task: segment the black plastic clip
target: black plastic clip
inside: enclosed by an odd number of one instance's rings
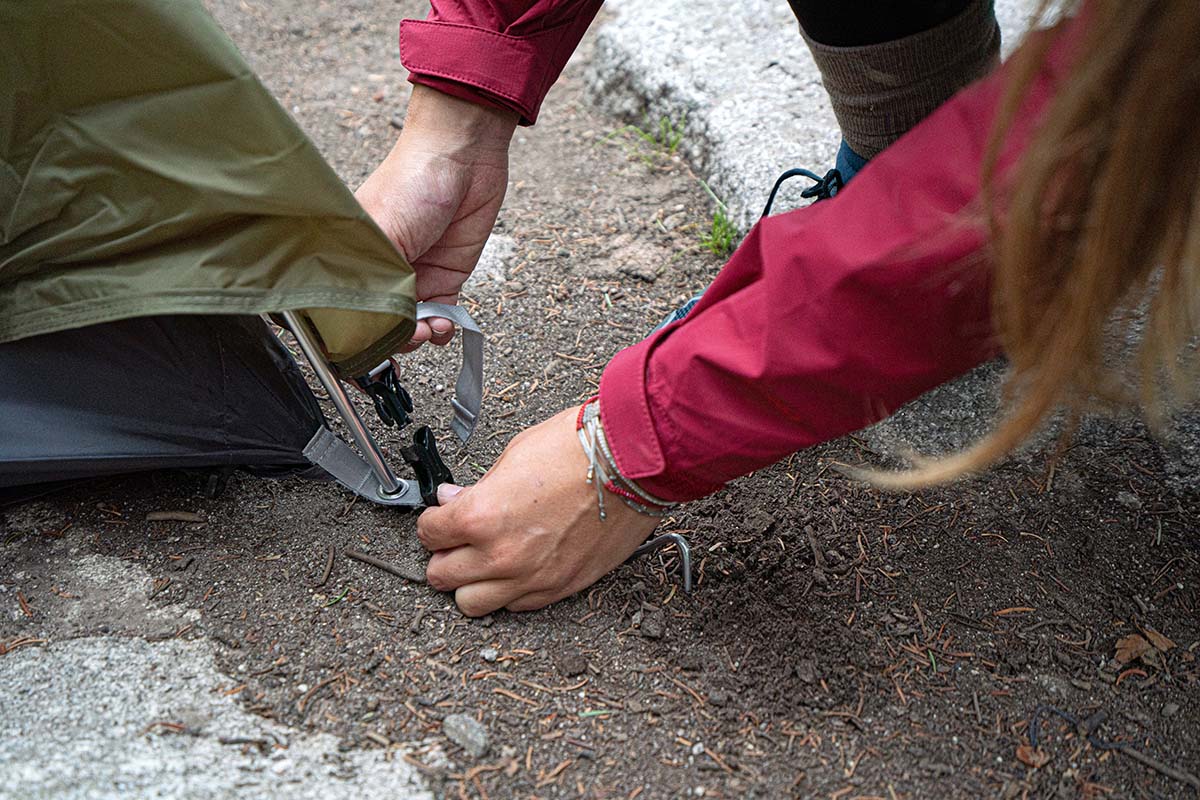
[[[394,363],[389,360],[374,370],[368,375],[355,379],[359,387],[371,397],[377,414],[385,425],[401,429],[410,424],[414,406],[411,396],[399,382]]]
[[[400,453],[413,470],[417,479],[422,499],[426,506],[438,506],[437,489],[442,483],[454,483],[454,477],[440,456],[433,433],[428,426],[421,426],[414,432],[412,445],[400,448]]]

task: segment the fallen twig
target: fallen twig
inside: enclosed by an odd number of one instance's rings
[[[1127,745],[1119,747],[1119,751],[1148,767],[1180,782],[1190,785],[1193,789],[1200,790],[1200,778],[1190,773],[1163,763]]]
[[[242,746],[249,745],[256,747],[261,752],[265,753],[269,748],[271,744],[268,740],[264,738],[234,736],[230,737],[219,737],[218,742],[223,745],[238,745]]]
[[[328,546],[326,563],[320,578],[316,583],[312,584],[311,588],[319,588],[327,582],[331,574],[335,555],[335,548],[332,544]]]
[[[36,638],[26,636],[18,637],[9,641],[0,641],[0,655],[5,655],[21,647],[47,643],[47,640],[43,638]]]
[[[405,567],[387,562],[370,555],[354,549],[346,549],[343,554],[348,558],[370,565],[387,572],[410,581],[421,583],[425,583],[425,576],[423,571],[419,573],[412,569],[406,569]]]
[[[162,521],[170,521],[190,523],[203,523],[207,522],[207,518],[198,513],[178,510],[169,510],[165,511],[156,511],[147,513],[145,520],[149,522]]]
[[[1073,725],[1078,733],[1084,736],[1089,743],[1098,750],[1117,751],[1166,776],[1200,790],[1200,778],[1189,772],[1163,763],[1135,749],[1125,742],[1102,740],[1098,734],[1098,729],[1108,715],[1102,710],[1083,721],[1066,712],[1049,705],[1043,705],[1036,707],[1029,721],[1029,735],[1030,745],[1034,748],[1038,747],[1039,717],[1043,715],[1054,715]]]

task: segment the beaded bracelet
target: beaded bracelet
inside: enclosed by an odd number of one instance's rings
[[[606,438],[601,419],[598,396],[593,396],[582,405],[577,420],[577,432],[589,464],[586,481],[596,486],[600,520],[605,520],[607,516],[604,498],[605,489],[615,495],[630,508],[644,515],[662,517],[674,507],[674,503],[659,499],[644,490],[633,481],[621,475]]]

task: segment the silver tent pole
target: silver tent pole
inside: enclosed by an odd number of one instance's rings
[[[285,310],[282,315],[298,342],[302,351],[348,428],[364,459],[376,476],[382,491],[390,495],[398,492],[404,487],[390,469],[373,437],[366,428],[341,383],[334,374],[316,341],[308,321],[297,312]]]

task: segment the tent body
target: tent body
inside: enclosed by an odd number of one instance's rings
[[[311,468],[306,447],[329,430],[293,359],[258,315],[294,311],[313,329],[322,352],[344,378],[366,373],[411,337],[416,315],[413,271],[294,122],[265,89],[198,0],[0,0],[0,488],[159,468],[233,465]]]
[[[135,318],[38,336],[0,345],[0,489],[153,469],[232,466],[304,469],[312,467],[301,451],[326,420],[290,354],[267,325],[258,317],[180,315]]]
[[[177,314],[248,314],[302,310],[313,322],[332,361],[347,375],[363,374],[412,336],[415,308],[413,271],[298,127],[259,82],[231,42],[197,0],[0,0],[0,342],[132,317]]]

